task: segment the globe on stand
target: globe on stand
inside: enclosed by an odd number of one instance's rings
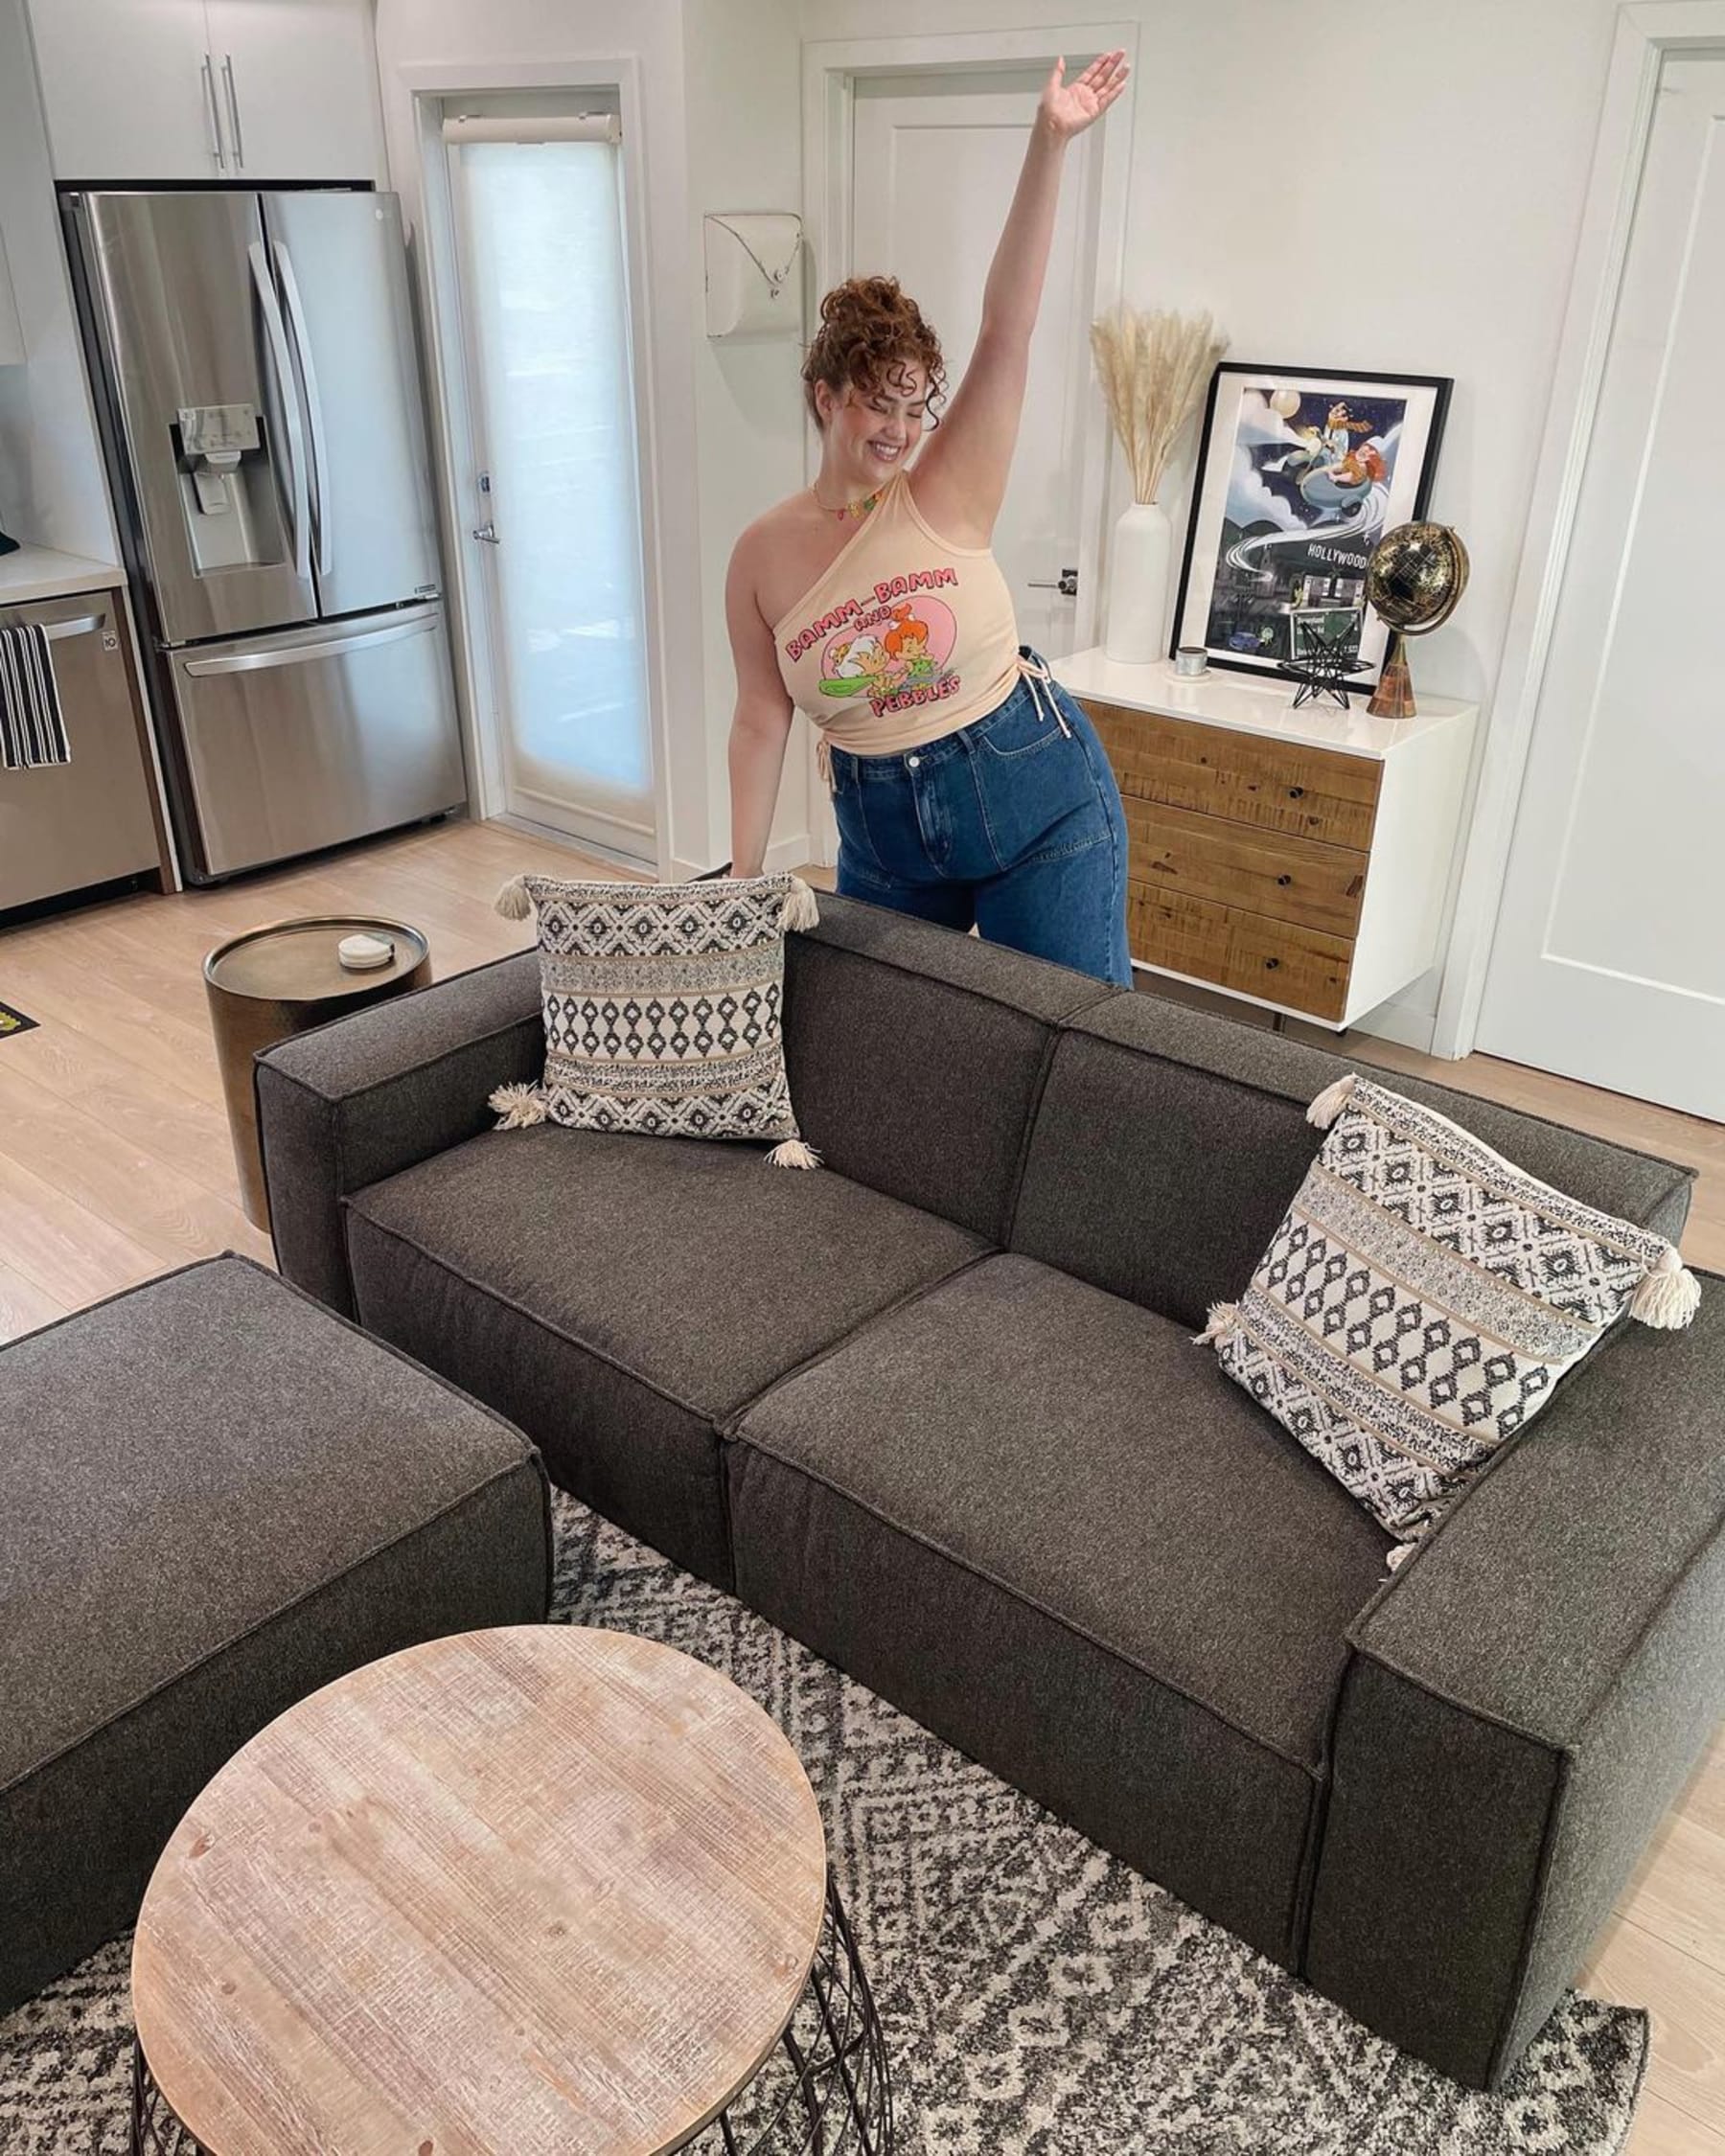
[[[1415,716],[1416,708],[1404,649],[1404,636],[1431,631],[1449,617],[1466,586],[1470,563],[1463,544],[1455,530],[1432,521],[1406,523],[1388,532],[1373,550],[1367,571],[1365,598],[1392,632],[1379,684],[1367,707],[1371,715],[1400,719]]]

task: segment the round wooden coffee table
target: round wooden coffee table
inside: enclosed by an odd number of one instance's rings
[[[770,1717],[725,1678],[673,1649],[628,1635],[541,1624],[457,1635],[390,1656],[323,1688],[265,1727],[211,1782],[177,1827],[147,1889],[133,1949],[133,2150],[250,2156],[659,2156],[712,2129],[715,2149],[889,2151],[890,2086],[878,2020],[846,1918],[828,1879],[820,1815],[796,1754]]]

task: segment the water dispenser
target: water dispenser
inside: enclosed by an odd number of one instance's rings
[[[191,554],[197,574],[283,561],[283,534],[271,474],[263,416],[251,402],[180,407],[172,427],[182,504]]]

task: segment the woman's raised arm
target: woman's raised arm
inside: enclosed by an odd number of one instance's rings
[[[911,474],[918,507],[942,533],[957,543],[987,544],[1004,493],[1024,401],[1031,333],[1038,315],[1051,244],[1066,147],[1070,140],[1095,123],[1121,93],[1130,73],[1122,50],[1101,56],[1071,83],[1065,82],[1065,59],[1057,62],[1042,94],[1021,174],[985,287],[981,323],[974,352],[948,414],[924,447]]]

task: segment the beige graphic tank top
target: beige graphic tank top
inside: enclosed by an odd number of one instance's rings
[[[1016,619],[1009,588],[990,548],[960,548],[937,537],[916,508],[906,470],[890,478],[874,509],[827,569],[772,628],[781,674],[793,701],[819,729],[819,766],[830,777],[829,751],[834,745],[861,755],[898,753],[946,737],[996,709],[1014,690],[1021,671]]]

